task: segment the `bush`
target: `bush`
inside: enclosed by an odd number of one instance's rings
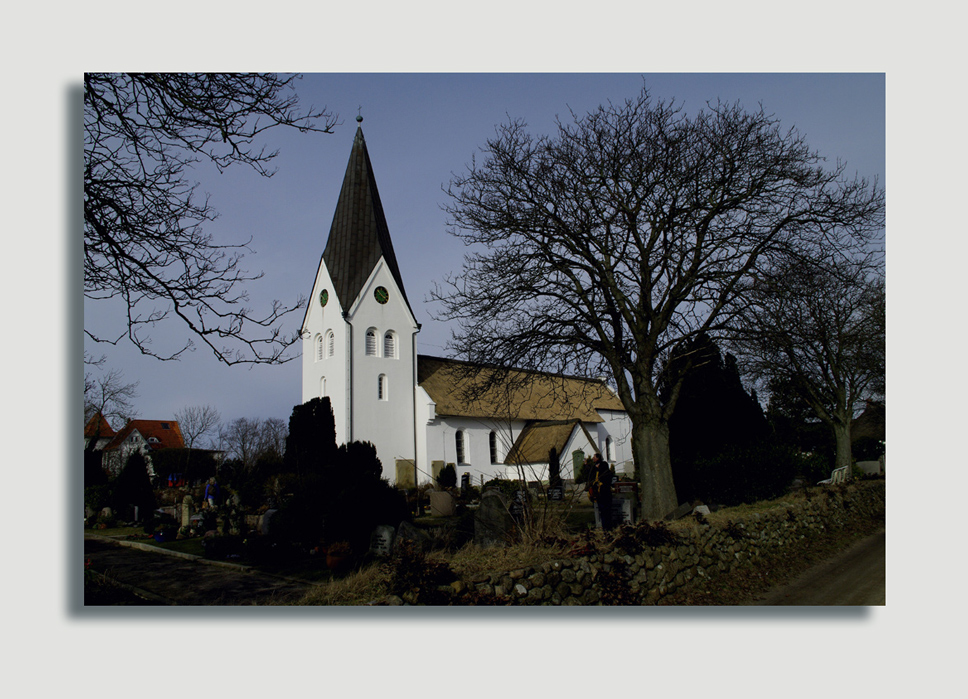
[[[873,437],[861,437],[854,442],[852,446],[852,456],[857,461],[874,461],[879,460],[880,456],[885,453],[884,445],[881,441]]]
[[[114,485],[115,511],[121,511],[130,506],[136,506],[139,510],[139,519],[150,519],[155,506],[155,496],[147,470],[147,463],[143,455],[138,452],[134,452],[128,458]]]
[[[775,498],[785,493],[793,481],[811,467],[812,462],[804,459],[793,447],[767,443],[763,443],[747,447],[733,447],[712,458],[696,460],[692,465],[694,472],[693,484],[696,497],[707,503],[734,505]]]
[[[457,484],[457,476],[454,464],[447,463],[440,471],[436,479],[437,486],[442,489],[455,488]]]

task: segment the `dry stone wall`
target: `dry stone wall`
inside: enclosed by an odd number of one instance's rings
[[[884,481],[867,481],[812,490],[770,510],[735,518],[724,523],[698,523],[677,526],[674,530],[679,543],[628,551],[617,547],[521,569],[499,572],[470,581],[454,583],[455,604],[461,604],[461,595],[495,596],[515,605],[541,605],[656,604],[664,597],[701,579],[727,575],[741,566],[754,564],[766,552],[797,546],[807,538],[873,521],[883,521],[885,510]]]

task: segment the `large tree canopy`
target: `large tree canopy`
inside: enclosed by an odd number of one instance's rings
[[[867,400],[882,397],[885,389],[886,313],[883,267],[880,255],[876,253],[864,256],[848,257],[833,255],[819,261],[784,260],[751,282],[744,293],[745,323],[737,326],[733,341],[744,350],[747,364],[761,380],[790,390],[811,408],[818,418],[832,430],[836,443],[836,467],[850,466],[852,459],[850,430],[853,419]]]
[[[882,227],[883,194],[864,180],[847,180],[840,165],[828,169],[795,130],[783,131],[777,121],[762,110],[748,113],[738,105],[716,103],[692,117],[670,102],[653,101],[645,87],[636,98],[560,122],[554,136],[532,137],[517,120],[500,127],[465,174],[454,176],[448,190],[454,234],[484,249],[467,255],[463,275],[446,279],[433,295],[442,304],[439,318],[460,321],[451,349],[470,360],[611,377],[632,421],[633,452],[642,482],[644,516],[661,517],[678,505],[669,463],[668,424],[688,362],[666,363],[670,351],[688,338],[722,329],[732,319],[740,282],[756,272],[764,261],[778,254],[811,257],[854,238],[863,238]],[[667,396],[659,396],[658,386],[670,386]]]
[[[246,244],[217,243],[202,227],[217,216],[207,198],[199,198],[191,178],[193,163],[207,160],[220,172],[236,163],[247,165],[263,176],[272,176],[269,164],[276,154],[257,142],[267,130],[284,125],[301,131],[330,132],[337,119],[324,110],[301,113],[293,87],[297,77],[268,74],[87,74],[84,79],[84,225],[85,297],[91,300],[119,300],[125,305],[124,331],[107,338],[85,329],[92,341],[116,343],[126,338],[145,354],[172,360],[201,340],[224,363],[275,363],[289,359],[286,349],[298,338],[282,334],[277,321],[302,302],[287,306],[275,300],[261,315],[248,308],[244,284],[261,276],[239,268]],[[189,337],[170,349],[157,350],[145,330],[169,318],[178,318]]]

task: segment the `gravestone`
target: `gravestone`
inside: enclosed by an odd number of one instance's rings
[[[400,524],[397,530],[396,537],[394,538],[393,547],[397,546],[403,542],[411,542],[422,548],[424,543],[428,540],[428,536],[410,523],[404,520]]]
[[[554,501],[562,501],[564,498],[564,485],[557,485],[549,488],[548,495],[549,500]]]
[[[442,460],[433,460],[431,463],[431,473],[432,481],[436,484],[441,471],[444,467],[446,463]]]
[[[611,500],[611,521],[613,527],[617,527],[623,524],[630,524],[634,523],[633,512],[633,504],[631,500],[620,497],[616,497]],[[595,513],[595,524],[596,528],[601,528],[601,521],[599,509],[599,503],[595,503],[594,511]]]
[[[396,487],[403,489],[412,489],[416,487],[416,473],[414,460],[406,459],[395,459],[396,473]]]
[[[271,528],[271,520],[277,511],[277,509],[269,509],[259,517],[259,530],[262,535],[269,535]]]
[[[469,493],[471,485],[470,484],[470,478],[471,478],[469,473],[463,473],[461,476],[461,483],[460,487],[462,496],[467,496]]]
[[[191,525],[191,513],[193,501],[192,497],[190,495],[186,495],[181,504],[181,526],[185,527]]]
[[[395,537],[395,531],[394,527],[386,525],[378,525],[375,529],[371,536],[369,552],[378,557],[386,557],[390,555]]]
[[[453,516],[455,511],[455,502],[451,493],[444,491],[430,491],[429,493],[431,516]]]
[[[524,489],[520,489],[514,492],[515,494],[510,506],[510,513],[513,519],[517,522],[522,522],[527,507],[528,493]]]
[[[514,522],[509,511],[508,504],[503,494],[498,489],[489,489],[482,494],[480,506],[475,514],[474,523],[474,543],[479,546],[505,545],[514,528]]]

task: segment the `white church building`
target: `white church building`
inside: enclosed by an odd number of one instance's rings
[[[502,373],[450,359],[417,355],[416,336],[421,327],[407,298],[361,127],[356,133],[332,223],[302,325],[302,401],[328,395],[333,407],[338,442],[367,441],[374,444],[384,467],[384,477],[402,487],[430,481],[446,463],[454,464],[459,478],[467,473],[475,486],[494,477],[546,480],[551,448],[559,455],[562,478],[574,478],[574,465],[598,451],[621,473],[632,471],[630,423],[620,400],[603,381],[519,371]]]

